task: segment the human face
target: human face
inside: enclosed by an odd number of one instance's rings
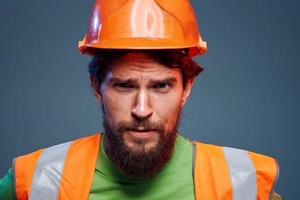
[[[108,121],[112,124],[117,124],[121,122],[146,121],[163,124],[164,132],[170,132],[175,126],[179,114],[190,92],[190,85],[184,89],[182,86],[182,78],[180,68],[170,68],[159,63],[150,58],[144,53],[129,53],[112,63],[110,70],[107,75],[100,88],[101,94],[101,101]],[[125,130],[123,137],[126,145],[133,150],[138,151],[138,141],[143,140],[145,151],[149,150],[157,145],[159,136],[156,130],[145,130],[142,126],[132,130]]]
[[[104,125],[107,135],[105,142],[105,149],[108,155],[114,162],[118,162],[121,168],[126,163],[132,163],[132,161],[125,160],[123,164],[118,161],[126,156],[123,152],[128,152],[130,158],[135,158],[142,161],[149,160],[149,163],[141,165],[138,161],[134,166],[134,174],[138,171],[136,166],[139,165],[143,168],[141,173],[148,171],[143,167],[152,165],[155,169],[159,165],[164,165],[169,159],[172,152],[176,136],[177,126],[179,119],[181,110],[189,95],[191,89],[192,81],[188,81],[185,88],[183,88],[181,70],[178,68],[172,68],[165,66],[143,53],[139,53],[135,52],[126,54],[111,64],[110,69],[100,87],[94,87],[96,96],[103,108]],[[147,170],[153,172],[154,168]],[[155,163],[157,159],[161,163]],[[122,156],[115,156],[120,153]]]

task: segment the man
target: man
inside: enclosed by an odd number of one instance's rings
[[[181,136],[177,131],[181,111],[189,96],[196,76],[203,70],[190,57],[206,52],[206,44],[200,37],[193,11],[188,1],[184,0],[173,1],[167,0],[97,0],[92,11],[88,33],[79,45],[81,52],[94,56],[89,66],[91,85],[103,113],[105,133],[97,134],[44,149],[16,158],[12,169],[0,182],[1,188],[0,199],[20,199],[48,199],[151,199],[227,199],[244,200],[277,198],[273,191],[278,172],[275,160],[266,156],[241,150],[189,141]]]

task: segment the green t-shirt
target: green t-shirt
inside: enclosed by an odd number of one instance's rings
[[[9,169],[7,175],[0,179],[0,199],[7,200],[12,200],[14,199],[13,190],[13,178],[12,169]]]
[[[178,134],[175,145],[173,156],[160,173],[151,179],[140,181],[129,179],[119,172],[109,159],[105,153],[102,144],[97,161],[92,185],[90,191],[89,200],[103,199],[104,200],[118,199],[127,200],[137,199],[141,200],[146,199],[156,200],[169,199],[186,199],[184,200],[194,199],[194,193],[192,171],[192,154],[193,148],[191,142]],[[8,173],[4,178],[0,179],[0,199],[13,199],[13,177],[11,168]],[[101,141],[103,145],[105,134]]]

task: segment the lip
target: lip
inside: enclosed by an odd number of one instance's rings
[[[149,138],[156,134],[157,132],[153,130],[128,130],[129,135],[130,135],[136,138],[145,139]]]

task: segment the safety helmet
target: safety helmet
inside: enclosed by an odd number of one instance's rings
[[[202,55],[207,49],[206,42],[202,40],[201,36],[198,30],[196,18],[189,0],[96,0],[93,8],[91,14],[87,33],[82,41],[79,41],[78,49],[83,53],[94,55],[98,49],[127,49],[140,50],[184,49],[188,49],[189,56]]]

